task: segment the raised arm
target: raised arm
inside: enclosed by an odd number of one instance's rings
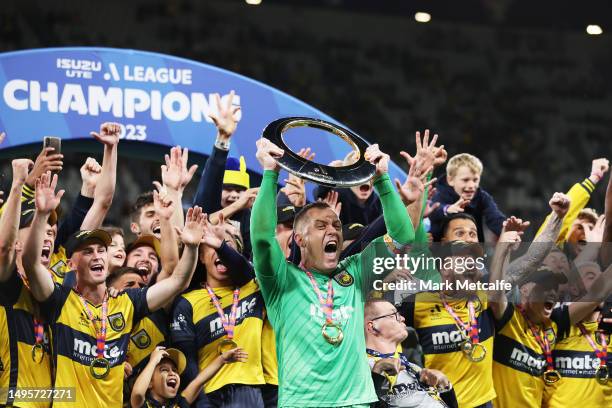
[[[582,298],[575,302],[573,302],[569,305],[570,323],[573,325],[581,321],[590,315],[598,306],[602,302],[612,293],[612,265],[610,265],[592,284],[590,289]]]
[[[399,194],[395,191],[388,175],[388,171],[389,155],[381,152],[377,144],[370,145],[365,153],[365,159],[376,166],[376,174],[374,183],[374,187],[379,195],[383,209],[383,214],[388,233],[391,238],[400,245],[405,245],[414,241],[415,235],[412,223],[407,215],[406,209],[400,198]]]
[[[175,203],[171,221],[172,225],[177,228],[182,227],[184,222],[182,203],[182,198],[184,190],[193,177],[198,166],[193,164],[189,169],[187,168],[188,158],[188,148],[181,149],[180,145],[170,149],[170,155],[165,155],[165,165],[161,165],[161,175],[163,187],[157,182],[153,183],[159,191],[165,191],[169,199]]]
[[[116,183],[116,178],[117,160],[119,139],[121,131],[120,125],[116,123],[103,123],[100,128],[100,133],[92,132],[91,135],[97,140],[102,143],[104,147],[103,162],[99,174],[91,174],[89,177],[93,179],[95,187],[93,197],[93,203],[81,225],[81,230],[93,230],[101,226],[112,204]],[[91,169],[98,170],[94,164],[95,160],[87,158],[91,165]],[[86,173],[89,168],[86,162]]]
[[[47,172],[38,179],[35,184],[35,203],[36,209],[29,234],[25,242],[22,257],[22,262],[24,270],[29,281],[31,293],[37,301],[44,302],[52,295],[54,287],[52,276],[41,262],[41,258],[42,250],[46,228],[50,214],[59,204],[64,193],[64,189],[55,193],[58,178],[57,173],[51,177],[51,172]]]
[[[173,227],[171,220],[174,213],[174,204],[162,188],[162,192],[153,191],[154,207],[160,222],[160,254],[161,270],[157,278],[157,282],[167,278],[172,274],[179,261],[178,235]]]
[[[15,245],[17,238],[21,209],[21,191],[27,177],[29,167],[33,165],[33,161],[26,159],[17,159],[12,161],[13,179],[9,195],[2,209],[2,214],[0,218],[0,283],[8,280],[14,271],[15,263]]]
[[[489,282],[494,283],[504,279],[504,270],[507,265],[509,257],[512,251],[516,249],[521,240],[520,231],[506,229],[511,220],[506,220],[497,244],[493,258],[491,262],[490,269]],[[489,297],[494,316],[497,320],[501,319],[507,309],[508,301],[504,291],[490,291]]]
[[[217,128],[217,133],[215,143],[211,154],[206,163],[193,201],[193,205],[197,205],[203,208],[205,212],[211,214],[221,209],[221,204],[222,184],[226,161],[230,146],[231,138],[235,131],[241,115],[239,106],[232,106],[235,92],[231,91],[226,103],[222,104],[221,99],[219,94],[215,94],[217,112],[214,112],[208,115]]]
[[[206,367],[201,371],[199,373],[193,381],[191,381],[181,394],[187,401],[190,405],[197,398],[205,383],[211,379],[225,364],[239,362],[246,362],[249,354],[241,348],[237,348],[225,352],[218,356]]]
[[[263,138],[257,141],[257,158],[263,168],[264,172],[261,186],[253,207],[251,215],[251,239],[255,271],[258,279],[263,286],[264,290],[275,286],[282,266],[285,261],[283,252],[275,236],[277,219],[276,206],[276,196],[277,182],[280,169],[275,159],[282,156],[284,152],[268,140]]]
[[[592,167],[590,176],[581,182],[574,184],[566,194],[571,199],[571,204],[563,223],[559,234],[556,240],[557,243],[565,242],[570,228],[572,224],[577,217],[578,213],[586,206],[596,186],[603,176],[609,170],[609,163],[607,159],[596,159],[592,161]],[[543,224],[536,235],[540,234],[545,224]],[[546,218],[545,223],[549,220]]]
[[[158,346],[151,354],[148,363],[138,376],[133,386],[130,399],[130,403],[132,407],[141,407],[144,405],[146,398],[146,392],[147,392],[156,367],[160,363],[162,359],[169,356],[164,347]]]
[[[507,281],[514,284],[520,281],[524,277],[539,267],[554,245],[566,215],[570,207],[570,201],[569,197],[562,193],[556,192],[549,201],[549,205],[552,211],[548,218],[544,228],[531,244],[528,249],[526,254],[510,263],[506,271],[505,277]]]
[[[195,207],[188,210],[184,228],[180,234],[181,239],[184,245],[183,253],[174,271],[171,276],[151,286],[147,292],[146,296],[148,308],[152,312],[161,308],[170,303],[188,284],[195,270],[198,256],[198,248],[203,236],[206,220],[206,216],[199,207]]]

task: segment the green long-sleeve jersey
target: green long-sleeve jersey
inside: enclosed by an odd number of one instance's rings
[[[364,321],[364,306],[366,295],[372,288],[371,282],[376,278],[373,267],[375,257],[394,257],[388,247],[405,245],[414,241],[414,231],[404,206],[386,174],[376,179],[374,186],[381,199],[388,236],[386,240],[382,238],[376,239],[360,253],[342,260],[335,271],[330,276],[311,269],[320,291],[325,296],[329,279],[333,279],[333,321],[341,325],[345,337],[340,345],[332,345],[326,342],[321,333],[325,318],[318,298],[306,273],[287,261],[275,237],[276,220],[276,189],[278,173],[265,170],[259,193],[253,207],[251,217],[251,238],[255,271],[265,302],[270,321],[275,331],[279,369],[279,406],[320,407],[325,406],[330,407],[363,404],[377,401],[365,352]]]

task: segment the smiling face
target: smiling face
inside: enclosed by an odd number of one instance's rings
[[[245,192],[245,188],[243,187],[231,185],[224,185],[222,191],[221,203],[222,209],[230,205],[239,199]]]
[[[127,256],[126,266],[138,269],[147,282],[151,275],[158,272],[159,262],[155,249],[147,245],[142,245],[131,250]]]
[[[475,173],[472,169],[465,165],[461,165],[453,176],[448,178],[448,183],[461,198],[467,200],[472,200],[474,197],[479,186],[480,178],[480,174]]]
[[[180,377],[175,363],[170,358],[164,358],[156,367],[153,373],[149,387],[149,388],[156,399],[169,400],[175,398],[178,392],[180,384]]]
[[[341,223],[336,214],[331,208],[319,208],[316,207],[308,209],[308,212],[301,217],[295,230],[295,238],[296,242],[302,251],[302,258],[304,265],[308,268],[313,268],[322,273],[330,273],[334,271],[337,266],[342,248],[343,239],[342,234]]]
[[[159,239],[161,238],[160,223],[158,215],[156,213],[153,202],[145,205],[140,209],[140,213],[136,221],[131,223],[131,231],[135,234],[139,236],[143,234],[150,234],[154,235]]]
[[[69,265],[71,269],[76,270],[77,278],[80,286],[96,286],[105,282],[107,276],[108,258],[108,254],[106,246],[101,243],[90,243],[78,248],[73,254],[69,261]]]
[[[109,272],[117,268],[122,267],[125,261],[126,257],[125,249],[125,245],[123,237],[119,234],[112,235],[112,241],[108,248]]]

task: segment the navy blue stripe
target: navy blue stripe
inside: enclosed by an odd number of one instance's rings
[[[497,362],[518,371],[526,373],[535,376],[541,375],[546,367],[544,355],[507,336],[498,333],[495,337],[494,342],[493,360]]]
[[[553,350],[553,359],[556,369],[558,370],[562,377],[581,378],[595,378],[596,371],[599,366],[599,362],[594,352],[565,350]],[[612,373],[612,359],[607,361],[608,370]]]
[[[214,312],[195,323],[196,338],[197,348],[199,349],[226,335],[216,309]],[[237,311],[236,327],[239,325],[247,318],[255,317],[263,320],[264,303],[260,290],[239,300],[238,308],[246,307],[246,312],[241,314],[240,310]],[[224,313],[229,316],[231,309],[231,304],[223,309]],[[247,306],[254,302],[252,309]],[[208,294],[204,293],[202,294],[208,298]]]
[[[96,338],[87,334],[81,332],[61,323],[57,323],[54,327],[53,333],[54,355],[55,361],[58,354],[84,365],[89,365],[96,356]],[[106,341],[105,356],[109,361],[112,367],[120,365],[126,360],[128,345],[130,338],[130,333],[125,333],[120,337],[112,341]]]
[[[445,325],[439,325],[427,327],[420,327],[416,329],[422,346],[424,354],[439,354],[450,353],[460,351],[460,346],[465,338],[469,338],[469,334],[463,329],[464,337],[454,323]],[[488,309],[477,318],[479,330],[479,342],[484,342],[493,336],[493,319]]]

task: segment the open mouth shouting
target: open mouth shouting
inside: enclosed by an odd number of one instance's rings
[[[174,390],[178,390],[178,380],[176,377],[172,376],[172,377],[167,378],[166,382],[166,386],[171,389]]]
[[[42,248],[41,257],[41,261],[44,265],[48,265],[50,261],[51,253],[51,247],[52,243],[49,241],[45,241]]]
[[[330,267],[335,267],[337,262],[339,258],[339,239],[337,235],[328,235],[324,238],[323,247],[323,255],[325,263]]]
[[[214,265],[218,273],[225,273],[227,272],[227,268],[219,258],[217,257],[214,261]]]
[[[147,275],[151,273],[152,269],[152,265],[150,261],[146,260],[142,260],[138,262],[137,262],[135,266],[135,267],[139,272],[142,275]]]
[[[95,262],[97,263],[93,263],[90,265],[90,269],[93,275],[97,277],[100,277],[104,278],[105,272],[104,264],[99,262]]]
[[[158,238],[160,238],[161,234],[161,230],[160,223],[158,222],[154,222],[151,227],[151,230],[154,235]]]

